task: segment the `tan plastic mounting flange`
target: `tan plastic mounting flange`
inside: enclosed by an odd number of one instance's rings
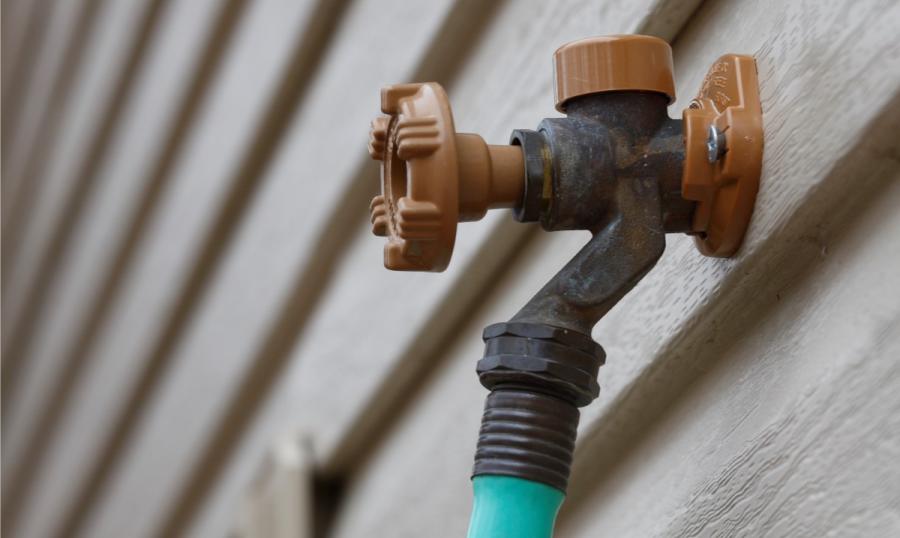
[[[369,141],[370,156],[381,161],[382,193],[374,198],[370,207],[374,234],[388,238],[384,251],[384,266],[393,270],[442,271],[447,267],[454,247],[457,222],[481,219],[489,208],[515,206],[523,196],[525,168],[521,148],[514,146],[488,146],[479,135],[456,133],[447,95],[440,85],[434,82],[396,85],[381,89],[381,107],[386,116],[379,116],[372,123]]]
[[[706,256],[729,257],[737,251],[741,244],[752,214],[758,190],[762,163],[763,143],[762,117],[755,60],[751,56],[730,54],[719,58],[710,69],[697,96],[683,113],[685,156],[682,183],[682,197],[697,202],[693,223],[697,247]],[[710,126],[714,126],[717,133],[724,133],[725,141],[724,153],[711,163],[709,153]]]

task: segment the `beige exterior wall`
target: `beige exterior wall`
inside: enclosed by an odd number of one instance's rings
[[[451,95],[457,128],[502,144],[512,128],[531,128],[553,112],[550,57],[557,46],[580,37],[620,33],[657,34],[673,45],[678,97],[669,114],[680,115],[715,58],[728,51],[757,57],[766,141],[761,191],[745,244],[733,260],[701,258],[688,237],[670,236],[661,262],[594,330],[607,352],[599,399],[583,411],[570,495],[558,525],[559,536],[900,536],[900,212],[900,4],[886,0],[799,2],[720,0],[564,1],[239,0],[3,1],[3,530],[11,536],[50,537],[76,523],[82,536],[288,536],[386,536],[463,536],[470,511],[469,472],[485,393],[474,372],[484,325],[507,319],[585,243],[586,233],[552,233],[514,223],[504,212],[461,227],[451,267],[443,274],[391,273],[381,268],[381,241],[370,234],[366,211],[377,184],[377,168],[365,152],[366,126],[378,111],[378,89],[388,83],[436,79]]]

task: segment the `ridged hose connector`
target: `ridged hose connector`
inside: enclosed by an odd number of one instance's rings
[[[569,475],[580,412],[574,405],[554,397],[535,392],[497,389],[491,392],[487,398],[476,450],[474,476],[491,474],[526,478],[552,486],[565,492]]]
[[[545,484],[566,492],[580,413],[578,408],[591,402],[600,393],[596,378],[605,357],[602,348],[587,335],[543,324],[533,323],[502,323],[488,326],[484,331],[485,355],[479,362],[477,370],[482,384],[491,391],[486,400],[476,452],[473,476],[495,475],[516,477]]]

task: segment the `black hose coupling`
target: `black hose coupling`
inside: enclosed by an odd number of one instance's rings
[[[605,359],[605,352],[589,335],[540,323],[523,323],[509,322],[491,325],[484,330],[485,354],[476,367],[481,383],[491,391],[486,400],[476,453],[473,475],[499,475],[512,476],[544,483],[566,492],[580,413],[578,408],[589,404],[599,393],[597,374]]]

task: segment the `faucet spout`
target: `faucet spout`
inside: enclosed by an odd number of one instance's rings
[[[655,182],[643,178],[622,185],[618,189],[615,206],[618,210],[611,218],[597,227],[590,241],[549,281],[537,293],[510,321],[516,322],[539,323],[572,330],[589,335],[594,325],[653,268],[665,249],[665,242],[659,191]]]

